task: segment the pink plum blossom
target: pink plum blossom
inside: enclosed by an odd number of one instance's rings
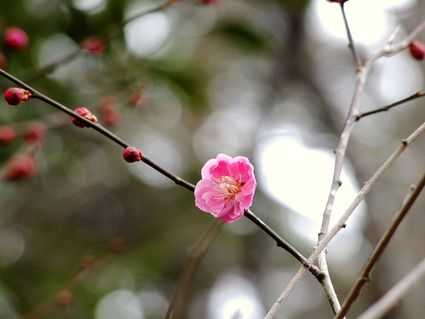
[[[256,187],[256,183],[253,166],[246,157],[240,156],[233,158],[224,154],[219,154],[216,159],[212,159],[206,162],[201,171],[202,178],[197,184],[194,191],[195,197],[195,205],[204,212],[210,213],[215,217],[225,222],[229,223],[238,220],[244,215],[244,211],[249,208],[252,204]]]

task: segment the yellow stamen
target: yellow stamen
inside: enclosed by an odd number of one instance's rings
[[[236,181],[232,178],[229,176],[224,176],[218,179],[218,186],[223,193],[225,194],[225,198],[228,199],[232,199],[240,192],[241,188],[241,187],[240,183]]]

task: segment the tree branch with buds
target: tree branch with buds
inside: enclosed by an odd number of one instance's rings
[[[124,148],[124,157],[125,155],[125,151],[133,147],[128,143],[98,123],[92,121],[92,117],[83,116],[77,112],[73,111],[69,108],[35,89],[31,86],[15,77],[4,70],[0,69],[0,75],[19,86],[28,92],[30,97],[33,98],[38,99],[68,115],[75,119],[80,123],[81,127],[88,127],[93,129],[115,143]],[[252,212],[250,210],[246,210],[244,215],[274,240],[276,241],[278,247],[280,247],[288,252],[313,274],[314,277],[322,284],[323,277],[322,272],[313,264],[307,261],[307,259],[291,245],[275,232],[271,228]],[[141,161],[146,164],[178,185],[192,192],[195,190],[195,186],[191,183],[165,169],[150,159],[139,151],[140,155],[135,160],[131,160],[130,162]]]

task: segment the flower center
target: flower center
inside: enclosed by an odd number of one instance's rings
[[[220,190],[224,193],[226,199],[232,199],[240,192],[241,188],[241,184],[229,176],[222,176],[222,177],[218,179],[218,186]]]

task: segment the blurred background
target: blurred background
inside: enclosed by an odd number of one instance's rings
[[[252,210],[308,257],[314,247],[331,181],[335,148],[352,95],[356,71],[347,44],[339,6],[324,0],[265,0],[176,1],[167,8],[136,18],[140,13],[158,6],[160,1],[125,0],[17,0],[0,2],[1,67],[69,107],[87,106],[98,116],[99,121],[168,170],[194,183],[200,179],[200,170],[204,162],[220,153],[248,156],[255,165],[258,186]],[[36,161],[37,169],[31,168],[31,178],[3,178],[0,187],[0,318],[62,318],[135,319],[163,318],[179,283],[181,288],[175,310],[182,319],[262,319],[300,265],[247,219],[217,227],[212,217],[195,208],[193,194],[178,186],[143,164],[128,164],[122,160],[122,149],[90,129],[77,129],[65,115],[35,99],[14,108],[0,101],[0,125],[14,131],[0,142],[0,170],[4,177],[17,155],[26,154]],[[331,274],[338,294],[342,300],[407,193],[424,171],[425,139],[416,141],[380,181],[330,246],[328,253]],[[392,110],[359,120],[349,145],[332,221],[338,219],[360,188],[406,136],[425,120],[424,101],[419,99]],[[425,3],[413,0],[351,0],[344,5],[362,59],[385,44],[390,34],[399,26],[401,39],[425,18]],[[380,297],[424,257],[425,200],[419,198],[373,273],[371,280],[349,314],[353,318]],[[372,71],[361,104],[361,111],[368,111],[424,90],[424,62],[414,60],[406,51],[396,56],[378,61]],[[279,318],[332,318],[332,313],[319,284],[307,275],[282,308]],[[421,283],[385,318],[419,318],[425,311],[425,283]],[[12,50],[6,43],[4,31],[15,25],[28,33],[28,44],[23,50]],[[1,90],[14,85],[1,78]]]

